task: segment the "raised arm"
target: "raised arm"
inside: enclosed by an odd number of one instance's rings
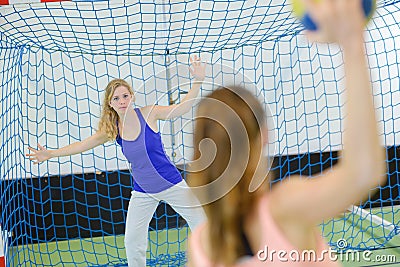
[[[98,131],[93,135],[87,138],[82,141],[73,143],[64,147],[54,150],[48,150],[39,144],[38,145],[39,149],[35,149],[30,147],[27,148],[32,152],[30,154],[26,154],[27,157],[36,164],[40,163],[51,158],[57,157],[68,156],[76,154],[81,153],[88,150],[100,145],[108,141],[107,135],[105,133]]]
[[[156,120],[164,120],[180,116],[186,113],[193,107],[195,100],[199,93],[200,88],[205,78],[205,64],[202,63],[200,58],[196,56],[192,56],[194,57],[190,57],[191,66],[189,69],[190,73],[194,76],[194,81],[190,90],[182,100],[180,103],[168,106],[154,106],[151,112],[154,113],[153,115]]]
[[[334,41],[340,44],[343,50],[346,85],[346,98],[343,143],[344,149],[339,163],[330,171],[325,172],[322,176],[311,179],[292,179],[284,183],[273,192],[273,202],[271,206],[275,213],[283,217],[289,217],[296,218],[297,223],[316,224],[325,219],[331,218],[346,210],[349,205],[357,203],[368,195],[369,190],[379,185],[384,179],[384,150],[379,141],[371,87],[366,60],[363,33],[365,21],[362,13],[360,0],[321,1],[319,5],[307,0],[306,4],[311,14],[321,28],[322,34],[316,33],[309,36],[314,40],[325,40]],[[286,210],[286,215],[277,209]]]

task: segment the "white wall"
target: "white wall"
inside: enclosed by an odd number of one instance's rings
[[[10,143],[4,137],[1,156],[6,159],[5,150],[14,153],[12,161],[7,158],[8,169],[21,163],[21,167],[8,173],[4,166],[2,176],[8,178],[26,176],[67,174],[127,168],[127,163],[117,145],[110,143],[79,155],[50,160],[46,163],[34,166],[23,156],[28,145],[34,146],[38,142],[52,149],[84,139],[95,132],[100,114],[100,107],[104,88],[111,78],[123,78],[132,83],[137,93],[137,107],[148,105],[156,102],[165,106],[168,102],[165,63],[164,51],[167,42],[172,54],[169,58],[170,86],[174,98],[179,98],[178,91],[187,91],[190,87],[188,67],[188,54],[201,50],[202,59],[209,63],[206,83],[203,87],[202,96],[222,84],[242,83],[248,86],[271,113],[274,125],[271,129],[272,147],[275,155],[337,150],[341,149],[344,92],[342,63],[339,48],[334,45],[309,45],[303,35],[293,35],[298,26],[290,14],[290,8],[275,1],[257,8],[252,1],[236,2],[216,2],[213,14],[205,2],[192,1],[187,3],[174,3],[168,7],[151,4],[124,6],[119,3],[74,4],[70,3],[54,4],[54,9],[44,9],[40,5],[24,10],[0,9],[0,14],[9,21],[0,25],[15,42],[43,44],[46,49],[26,48],[20,56],[22,64],[14,68],[21,74],[14,84],[2,83],[10,89],[18,86],[18,97],[0,102],[2,112],[16,112],[20,122],[5,123],[7,116],[3,117],[3,134],[20,136]],[[399,42],[398,22],[400,13],[396,5],[380,8],[366,31],[368,54],[379,123],[383,145],[399,144],[400,121],[399,64],[397,59]],[[188,163],[193,152],[191,147],[193,127],[191,121],[195,111],[195,107],[190,113],[177,120],[160,124],[167,152],[171,157],[173,151],[177,154],[174,159],[177,164]],[[14,58],[0,61],[4,70]],[[9,74],[2,72],[0,80],[11,79]],[[268,18],[263,17],[260,11],[276,14]],[[23,21],[18,19],[22,13],[30,19]],[[276,41],[277,33],[287,35]],[[63,12],[69,14],[68,20],[62,17]],[[103,19],[99,21],[98,16],[109,14]],[[88,16],[82,20],[78,16],[83,14]],[[92,48],[95,54],[85,53]],[[84,51],[82,53],[61,51]],[[111,13],[108,8],[115,7]],[[81,12],[76,14],[77,6]]]

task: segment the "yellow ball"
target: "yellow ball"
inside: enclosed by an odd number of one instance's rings
[[[299,18],[304,26],[307,30],[317,30],[317,25],[313,22],[301,0],[292,0],[292,6],[294,14]],[[366,24],[371,19],[375,11],[376,7],[376,0],[362,0],[362,5],[363,9],[366,19]],[[316,3],[322,1],[320,0],[314,0]]]
[[[306,11],[306,9],[301,0],[292,0],[292,5],[293,11],[296,16],[300,18],[303,17]],[[320,2],[320,0],[314,0],[314,2]]]

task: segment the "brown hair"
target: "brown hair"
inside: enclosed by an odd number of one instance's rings
[[[199,105],[195,123],[194,138],[194,159],[192,169],[189,175],[189,183],[193,188],[201,202],[205,203],[204,208],[208,218],[211,259],[214,263],[221,263],[227,265],[234,264],[237,259],[245,254],[245,250],[242,237],[244,221],[247,215],[253,210],[262,190],[250,192],[249,187],[252,180],[260,168],[260,163],[263,148],[261,134],[261,128],[266,126],[264,111],[259,101],[246,89],[238,87],[221,87],[202,100]],[[205,190],[195,191],[199,187],[212,184],[217,185]],[[204,167],[204,162],[214,157],[214,160]],[[216,194],[220,194],[219,200],[215,198]],[[214,143],[212,148],[209,141]]]
[[[134,94],[133,89],[129,83],[122,79],[114,79],[108,83],[107,88],[106,86],[103,102],[102,108],[102,112],[98,127],[98,130],[103,132],[107,134],[110,142],[116,139],[118,132],[117,126],[116,124],[119,117],[117,113],[110,105],[111,99],[117,87],[122,86],[126,87],[133,96]]]

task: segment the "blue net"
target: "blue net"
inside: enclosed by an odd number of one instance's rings
[[[301,31],[302,27],[292,13],[290,2],[277,0],[261,1],[168,1],[156,3],[117,1],[43,3],[0,6],[0,98],[1,126],[0,130],[1,234],[8,266],[126,266],[123,238],[127,205],[132,187],[129,166],[119,147],[112,142],[77,155],[55,158],[35,166],[25,156],[28,146],[44,145],[49,149],[55,149],[88,137],[96,132],[105,85],[113,78],[122,78],[131,83],[136,91],[136,107],[152,104],[169,105],[180,100],[191,86],[188,57],[195,53],[208,63],[209,73],[200,95],[207,95],[218,84],[240,83],[250,88],[271,113],[273,142],[275,184],[298,173],[305,177],[318,174],[334,165],[339,159],[337,151],[342,150],[343,88],[343,64],[339,46],[309,44]],[[394,1],[378,1],[378,8],[366,31],[367,51],[382,141],[387,149],[387,183],[371,191],[370,198],[348,212],[321,225],[325,237],[334,248],[339,240],[346,240],[347,248],[370,249],[382,247],[399,233],[400,218],[399,173],[400,92],[399,87],[400,2]],[[160,203],[149,227],[148,266],[181,266],[185,264],[188,229],[185,221],[165,203]],[[193,110],[183,117],[163,122],[159,125],[167,154],[185,176],[185,167],[192,157]]]

